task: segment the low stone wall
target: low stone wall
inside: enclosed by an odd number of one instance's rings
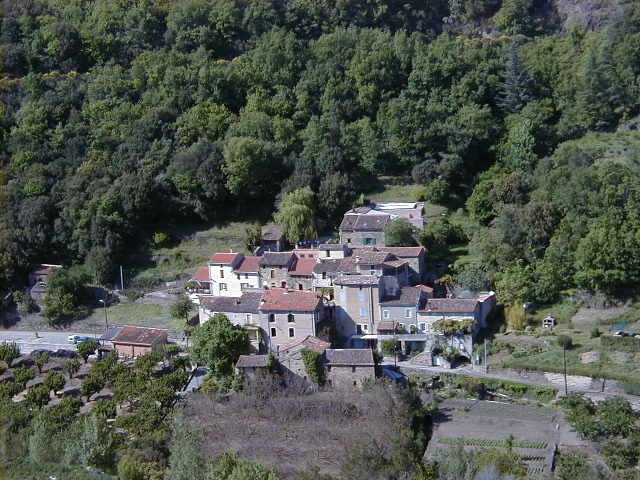
[[[564,389],[564,375],[560,373],[545,372],[529,370],[521,370],[508,368],[489,366],[487,371],[482,367],[478,368],[479,372],[506,378],[515,381],[522,381],[545,385],[556,388],[563,393]],[[603,379],[574,375],[567,375],[567,388],[569,392],[578,390],[582,391],[584,390],[596,392],[601,392],[613,394],[623,394],[624,391],[616,380],[605,380],[603,390]]]

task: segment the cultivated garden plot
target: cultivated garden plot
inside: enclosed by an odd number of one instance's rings
[[[524,461],[531,476],[544,473],[549,458],[552,454],[555,445],[560,443],[559,427],[563,422],[561,413],[556,410],[540,407],[517,405],[498,402],[462,399],[446,399],[440,405],[434,419],[434,429],[433,436],[425,455],[425,459],[430,459],[437,450],[452,448],[459,446],[474,449],[512,449]]]

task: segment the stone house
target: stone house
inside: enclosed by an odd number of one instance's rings
[[[317,327],[324,317],[324,307],[321,299],[315,292],[284,289],[270,289],[264,291],[260,303],[259,310],[261,314],[261,327],[268,335],[268,352],[277,352],[279,346],[310,335],[315,336],[317,332]]]
[[[223,313],[233,324],[241,326],[247,330],[250,334],[251,344],[254,351],[261,352],[266,351],[266,347],[265,334],[261,327],[261,314],[259,310],[260,303],[262,296],[262,291],[245,291],[238,297],[223,297],[201,296],[199,304],[199,321],[202,325],[217,313]]]
[[[426,332],[426,323],[417,324],[417,313],[425,304],[430,295],[428,291],[420,286],[404,286],[397,292],[392,295],[385,296],[379,304],[381,311],[381,315],[382,320],[376,331],[391,330],[396,326],[396,330],[402,332],[411,333]]]
[[[261,250],[264,252],[280,252],[284,250],[286,243],[282,230],[277,225],[272,224],[262,227],[261,246]]]
[[[326,380],[328,385],[339,390],[348,390],[362,387],[365,382],[370,381],[375,381],[375,363],[372,349],[327,349],[325,352],[325,358]]]
[[[314,258],[301,258],[296,255],[292,266],[288,272],[288,278],[287,282],[290,288],[300,290],[313,290],[313,283],[314,275],[313,277],[314,268],[318,261]]]
[[[334,280],[337,274],[337,271],[340,260],[325,260],[319,262],[314,265],[313,274],[313,283],[314,291],[318,292],[322,291],[325,292],[325,296],[330,299],[334,299]]]
[[[259,377],[263,377],[269,375],[270,371],[273,367],[274,358],[269,355],[240,355],[235,367],[236,373],[244,375],[246,381],[254,380]]]
[[[294,375],[306,380],[307,376],[306,368],[302,356],[302,350],[309,349],[323,355],[325,350],[331,346],[330,343],[314,336],[310,335],[304,338],[295,340],[295,341],[280,345],[277,352],[279,363],[283,370],[283,374]]]
[[[391,219],[390,215],[384,214],[360,214],[358,209],[354,209],[345,214],[339,227],[340,243],[350,246],[354,246],[358,245],[365,246],[385,246],[385,240],[384,229]]]
[[[167,342],[168,331],[163,329],[156,329],[128,326],[118,326],[110,329],[100,337],[100,341],[110,342],[119,357],[133,358],[156,351],[160,351]]]
[[[259,263],[259,271],[262,284],[264,287],[277,288],[289,288],[289,271],[293,265],[294,261],[296,260],[295,255],[291,252],[265,252]]]

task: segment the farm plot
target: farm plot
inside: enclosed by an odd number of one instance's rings
[[[434,432],[425,456],[428,460],[438,450],[461,446],[466,449],[513,449],[527,467],[529,478],[537,478],[545,473],[555,446],[559,441],[558,429],[561,418],[557,411],[545,408],[486,401],[460,399],[447,399],[440,404],[438,413],[434,419]]]

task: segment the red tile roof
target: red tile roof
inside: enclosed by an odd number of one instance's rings
[[[211,263],[226,264],[233,264],[240,253],[216,253],[211,257],[210,261]]]
[[[279,346],[278,348],[278,352],[281,353],[299,345],[303,346],[319,353],[323,353],[325,350],[331,346],[331,344],[321,339],[311,335],[308,335],[307,337],[290,342]]]
[[[297,258],[293,266],[288,273],[293,276],[307,276],[312,277],[314,268],[317,262],[315,258]]]
[[[319,308],[322,299],[314,292],[282,289],[271,289],[265,291],[263,295],[260,307],[260,311],[285,311],[312,312]]]
[[[194,277],[195,280],[199,281],[203,281],[207,282],[210,281],[209,272],[209,268],[207,267],[199,267],[196,271]]]
[[[240,273],[259,273],[259,264],[262,258],[261,256],[245,256],[240,265],[233,272]]]
[[[125,326],[111,339],[112,343],[119,343],[141,345],[146,346],[150,346],[163,339],[167,339],[167,330],[145,328],[129,326]]]

